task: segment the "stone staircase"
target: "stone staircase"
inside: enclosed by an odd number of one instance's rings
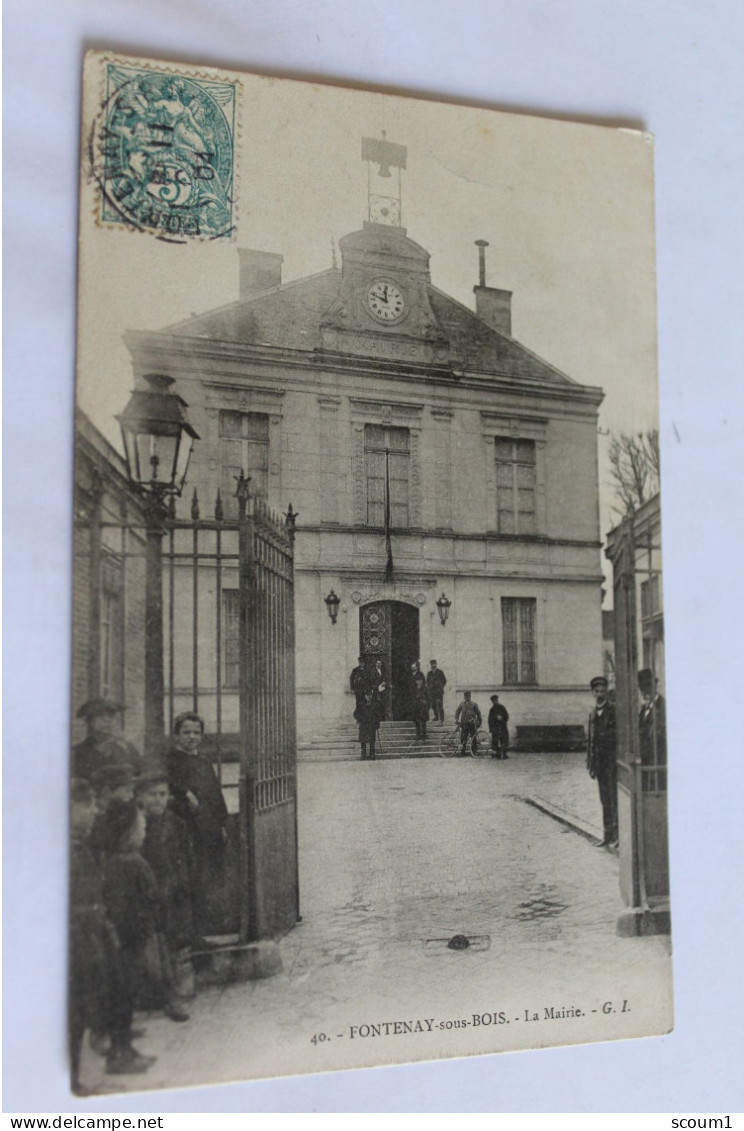
[[[414,723],[409,721],[384,721],[380,724],[377,751],[377,758],[405,758],[438,757],[441,737],[452,729],[453,723],[440,724],[430,721],[427,725],[427,738],[425,742],[416,741]],[[353,721],[329,725],[326,729],[298,742],[298,761],[308,761],[348,760],[360,758],[360,745],[358,739],[358,728]]]

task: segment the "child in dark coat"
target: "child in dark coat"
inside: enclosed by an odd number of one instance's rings
[[[131,1027],[133,1004],[120,961],[120,950],[115,931],[104,906],[102,870],[89,846],[88,841],[97,810],[94,794],[88,782],[76,778],[72,784],[71,807],[71,838],[69,1009],[70,1046],[73,1092],[81,1092],[79,1072],[82,1041],[86,1028],[111,1037],[106,1069],[110,1073],[139,1073],[149,1069],[155,1058],[142,1056],[133,1048]]]
[[[170,960],[162,929],[160,896],[154,874],[142,854],[146,831],[146,816],[135,802],[113,801],[107,809],[104,845],[104,900],[119,938],[123,971],[133,999],[143,1008],[163,1008],[168,1016],[177,1021],[188,1020],[188,1015],[172,1001],[173,986]]]
[[[153,767],[142,775],[138,784],[138,799],[146,817],[146,833],[142,854],[149,864],[156,879],[161,902],[163,928],[171,959],[174,983],[172,1003],[193,993],[193,972],[190,960],[190,953],[195,940],[194,899],[196,868],[194,852],[189,833],[184,821],[174,813],[169,804],[170,796],[167,770],[163,767]]]

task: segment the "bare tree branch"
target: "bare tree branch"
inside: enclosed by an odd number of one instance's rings
[[[624,514],[631,514],[659,490],[660,478],[660,458],[658,430],[651,429],[636,434],[622,433],[611,438],[609,454],[610,467],[618,500],[621,505],[618,509]]]

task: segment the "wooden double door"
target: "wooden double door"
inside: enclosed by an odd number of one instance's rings
[[[399,601],[380,601],[364,606],[360,611],[360,653],[370,669],[377,660],[381,662],[386,688],[384,699],[385,713],[384,717],[389,720],[411,719],[412,710],[411,697],[411,665],[419,659],[419,610],[415,607]]]

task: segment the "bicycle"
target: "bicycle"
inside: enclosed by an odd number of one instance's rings
[[[465,756],[480,757],[485,756],[489,753],[490,745],[490,733],[482,729],[478,729],[475,733],[468,736],[465,743]],[[442,737],[439,748],[439,756],[444,757],[453,757],[460,756],[463,746],[460,726],[458,724],[453,731],[448,732]]]

